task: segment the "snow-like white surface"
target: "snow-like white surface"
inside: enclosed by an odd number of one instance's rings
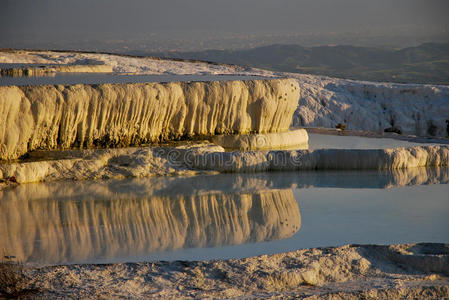
[[[356,81],[300,74],[289,74],[292,78],[297,78],[301,88],[301,98],[294,118],[293,125],[298,126],[321,127],[334,128],[338,123],[345,124],[348,129],[382,132],[387,128],[394,127],[401,130],[404,134],[445,136],[449,134],[446,130],[446,120],[449,120],[449,86],[410,84],[381,83]]]
[[[165,299],[316,299],[443,299],[449,294],[449,283],[447,277],[449,266],[447,244],[438,244],[423,243],[386,246],[372,245],[348,245],[337,247],[304,249],[291,252],[240,259],[197,261],[193,262],[181,261],[143,262],[139,263],[63,265],[43,268],[31,266],[24,268],[25,275],[20,275],[23,289],[38,290],[32,296],[39,298],[95,298],[99,296],[106,298]],[[84,251],[81,247],[73,251]],[[124,247],[121,242],[117,247]],[[68,252],[70,248],[62,248]],[[141,243],[147,242],[142,238]]]
[[[296,126],[333,128],[339,123],[344,124],[346,119],[346,125],[348,129],[383,132],[384,129],[394,127],[407,134],[444,136],[448,135],[446,122],[449,118],[449,86],[410,84],[378,83],[348,80],[309,75],[289,73],[277,73],[265,70],[228,65],[218,65],[199,62],[189,62],[132,57],[104,54],[39,51],[15,51],[13,52],[0,52],[0,63],[81,64],[103,63],[112,66],[115,72],[142,74],[193,74],[197,75],[206,74],[230,74],[271,76],[286,76],[296,78],[300,86],[301,94],[298,107],[292,125]]]
[[[105,64],[113,67],[113,71],[117,73],[152,74],[175,74],[180,75],[199,74],[209,74],[213,75],[224,74],[233,74],[255,75],[272,74],[268,71],[248,71],[247,68],[236,66],[210,64],[201,62],[187,62],[171,60],[164,60],[152,58],[143,58],[108,54],[63,52],[39,51],[15,51],[13,52],[0,52],[0,63],[29,64],[73,64],[77,65],[90,64]]]

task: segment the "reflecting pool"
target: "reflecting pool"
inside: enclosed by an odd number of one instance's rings
[[[381,138],[357,136],[347,136],[335,135],[321,134],[309,133],[308,148],[312,150],[319,149],[382,149],[402,147],[411,147],[418,146],[437,145],[434,143],[421,143],[402,140],[395,139],[391,138]]]
[[[212,81],[245,80],[267,79],[266,77],[242,75],[212,75],[208,74],[200,75],[187,75],[165,74],[132,74],[106,73],[54,73],[47,76],[22,76],[18,77],[6,76],[0,76],[0,86],[19,85],[19,86],[28,85],[56,85],[60,84],[64,85],[81,84],[99,84],[112,83],[117,84],[134,83],[157,82]]]
[[[41,183],[20,185],[0,192],[0,251],[21,261],[45,265],[57,264],[127,262],[155,260],[194,260],[244,257],[288,251],[304,248],[341,245],[349,243],[378,244],[417,242],[449,242],[449,168],[425,169],[413,169],[382,172],[372,171],[288,172],[249,174],[228,174],[188,177],[165,177],[119,180]]]

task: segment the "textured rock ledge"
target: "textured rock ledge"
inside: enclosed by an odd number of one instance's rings
[[[109,73],[113,72],[112,66],[102,64],[98,65],[63,65],[33,66],[6,68],[0,69],[0,76],[41,76],[50,75],[56,73]]]
[[[5,181],[12,177],[20,183],[69,179],[75,180],[138,177],[143,177],[161,175],[192,175],[202,173],[225,173],[232,172],[241,173],[277,171],[336,170],[392,170],[409,168],[449,166],[449,146],[422,146],[406,148],[362,150],[346,149],[290,150],[234,152],[225,152],[224,148],[211,144],[201,144],[192,146],[146,148],[131,148],[69,151],[64,153],[70,158],[28,162],[0,163],[0,179]]]
[[[449,146],[416,146],[418,147],[383,149],[333,149],[299,150],[256,151],[248,152],[229,152],[219,153],[195,154],[188,156],[184,155],[184,163],[193,169],[214,170],[221,172],[253,172],[276,171],[311,170],[389,170],[407,168],[433,166],[449,166]]]
[[[180,261],[112,264],[106,265],[77,265],[45,267],[26,267],[20,279],[23,283],[23,288],[34,291],[33,297],[52,298],[133,298],[137,299],[152,298],[228,298],[241,297],[246,299],[275,298],[342,299],[368,299],[373,298],[392,299],[445,298],[449,293],[449,245],[421,243],[386,246],[365,245],[361,246],[350,245],[332,248],[315,248],[271,255],[266,255],[248,258],[197,262]]]
[[[299,99],[299,86],[296,80],[290,79],[271,80],[152,83],[138,84],[118,84],[51,86],[0,86],[0,159],[15,159],[28,152],[37,149],[66,149],[74,147],[115,146],[126,146],[152,142],[179,139],[186,136],[257,132],[261,133],[286,131],[289,127]]]

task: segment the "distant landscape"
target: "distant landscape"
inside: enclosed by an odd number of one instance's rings
[[[304,47],[297,45],[283,45],[279,44],[242,50],[210,50],[194,52],[165,52],[151,53],[140,51],[132,51],[127,54],[147,55],[170,58],[194,59],[261,68],[276,71],[302,73],[360,80],[406,83],[423,83],[449,85],[449,43],[426,43],[418,46],[394,50],[370,47],[360,47],[345,45],[335,46]]]

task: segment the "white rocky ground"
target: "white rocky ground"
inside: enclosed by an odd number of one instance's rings
[[[17,295],[27,290],[29,298],[134,298],[138,299],[151,298],[167,299],[220,298],[256,299],[263,298],[278,299],[291,298],[324,299],[441,299],[449,296],[449,244],[405,244],[388,246],[367,246],[350,245],[333,248],[316,248],[272,255],[266,255],[248,258],[195,262],[186,261],[130,263],[103,265],[78,265],[25,268],[23,272],[16,272]]]
[[[0,55],[0,63],[74,64],[104,64],[112,67],[115,72],[139,74],[225,74],[258,75],[270,77],[275,76],[286,76],[296,78],[299,84],[301,93],[298,107],[292,124],[296,126],[328,127],[333,128],[339,123],[344,124],[346,119],[347,129],[376,131],[381,132],[387,128],[398,129],[407,134],[445,136],[449,135],[446,122],[449,118],[449,86],[433,85],[382,83],[367,82],[291,73],[277,73],[259,69],[220,64],[211,64],[199,62],[189,62],[132,57],[103,54],[67,52],[33,51],[2,51]]]
[[[239,74],[245,75],[249,73],[257,75],[266,73],[263,71],[248,72],[246,68],[238,66],[230,66],[219,64],[211,64],[200,62],[187,62],[172,60],[163,60],[155,58],[145,58],[105,54],[74,52],[31,51],[21,50],[16,51],[4,51],[0,52],[0,63],[17,64],[66,64],[76,65],[91,64],[95,65],[102,64],[108,65],[113,67],[113,71],[118,73],[145,74],[176,74],[180,75],[197,74],[211,74],[215,75],[226,74],[234,75]],[[267,75],[272,72],[266,72]]]
[[[223,147],[212,144],[196,144],[176,147],[147,147],[89,150],[78,150],[55,152],[55,157],[51,157],[52,153],[44,152],[45,160],[36,159],[28,162],[16,162],[0,164],[0,178],[4,178],[0,184],[0,188],[6,184],[10,177],[20,183],[69,179],[78,180],[177,175],[192,175],[202,173],[240,173],[274,171],[338,170],[390,170],[423,167],[442,167],[449,166],[449,146],[445,145],[437,146],[420,146],[405,148],[383,149],[328,149],[306,150],[287,150],[232,152],[226,152]]]

